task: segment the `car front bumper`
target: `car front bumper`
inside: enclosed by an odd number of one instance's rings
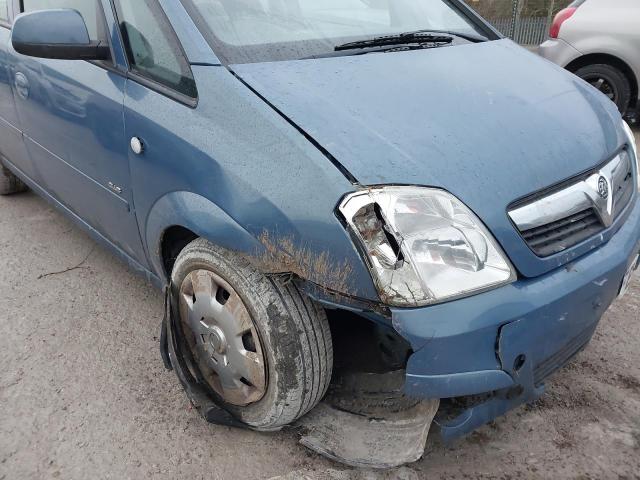
[[[640,203],[634,199],[634,205],[625,222],[607,244],[551,273],[537,278],[523,279],[505,287],[453,302],[418,309],[391,309],[394,328],[411,343],[414,352],[407,363],[405,393],[411,396],[425,398],[447,398],[480,395],[486,400],[470,408],[440,428],[444,438],[453,438],[469,432],[520,404],[534,400],[543,393],[545,378],[566,363],[589,342],[602,315],[619,294],[623,278],[637,259],[640,248]]]

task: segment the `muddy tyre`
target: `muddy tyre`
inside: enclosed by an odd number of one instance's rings
[[[27,190],[26,185],[4,166],[0,165],[0,195],[6,195],[23,192]]]
[[[179,255],[173,268],[172,281],[175,304],[179,306],[181,332],[192,354],[202,383],[212,396],[239,420],[257,430],[276,430],[296,420],[315,406],[325,394],[331,378],[333,362],[333,350],[329,326],[324,310],[299,291],[293,284],[274,277],[267,277],[253,267],[246,259],[201,239],[197,239],[188,245]]]

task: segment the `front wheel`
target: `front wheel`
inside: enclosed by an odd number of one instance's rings
[[[217,402],[242,422],[258,430],[275,430],[296,420],[316,405],[326,392],[331,376],[333,360],[333,350],[329,326],[324,310],[299,291],[293,284],[265,276],[250,265],[248,261],[233,253],[217,247],[202,239],[196,239],[179,254],[171,274],[175,304],[179,306],[180,329],[193,356],[195,367],[198,371],[196,375]]]
[[[595,64],[588,65],[577,70],[575,74],[589,83],[608,97],[611,101],[615,103],[623,116],[626,113],[631,100],[631,88],[630,83],[626,76],[619,69],[607,64]]]

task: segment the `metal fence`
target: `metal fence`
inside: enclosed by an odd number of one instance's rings
[[[515,21],[511,18],[488,19],[503,35],[507,36],[522,45],[537,45],[543,42],[547,37],[550,26],[550,20],[546,18],[537,18],[521,18]]]
[[[523,45],[537,45],[543,42],[546,38],[553,19],[556,13],[569,4],[571,0],[466,0],[468,4],[489,21],[504,35]]]

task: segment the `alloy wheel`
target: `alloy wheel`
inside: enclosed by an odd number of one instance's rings
[[[603,76],[595,74],[584,77],[584,80],[589,83],[604,94],[611,100],[616,104],[619,94],[614,84],[609,80]]]

